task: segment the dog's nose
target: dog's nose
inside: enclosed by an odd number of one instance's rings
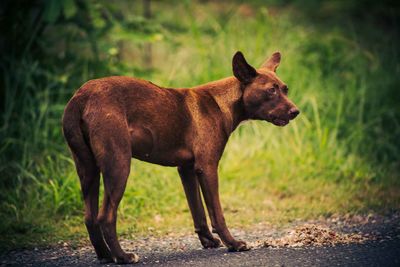
[[[289,111],[290,112],[288,112],[291,119],[294,119],[300,112],[296,107],[292,107]]]

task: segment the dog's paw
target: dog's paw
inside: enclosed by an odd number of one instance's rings
[[[201,237],[200,240],[203,247],[204,248],[206,249],[215,248],[221,247],[221,242],[218,238],[210,237],[212,238]]]
[[[139,258],[137,254],[133,253],[127,253],[120,257],[116,257],[114,258],[114,262],[118,264],[131,264],[139,262]]]
[[[247,242],[241,241],[236,241],[236,242],[228,246],[228,251],[231,252],[236,252],[247,251],[251,249],[252,248],[245,243]]]

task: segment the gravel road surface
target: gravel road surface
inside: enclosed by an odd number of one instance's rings
[[[132,266],[400,266],[400,217],[397,213],[389,216],[361,216],[343,219],[343,218],[309,222],[318,225],[324,225],[341,233],[357,233],[367,236],[368,240],[361,243],[340,244],[325,246],[302,246],[296,247],[284,246],[277,248],[264,247],[263,242],[266,238],[279,238],[287,233],[297,225],[303,224],[305,222],[296,222],[283,229],[274,229],[270,226],[256,225],[250,230],[232,230],[233,234],[243,240],[248,241],[254,248],[248,252],[230,253],[224,248],[206,250],[201,248],[200,244],[195,235],[177,235],[171,234],[161,237],[155,237],[151,236],[134,240],[122,240],[122,246],[129,252],[136,252],[140,257],[140,262]],[[114,264],[99,264],[92,249],[89,245],[75,248],[66,243],[47,248],[23,249],[10,251],[0,256],[0,266],[118,266]]]

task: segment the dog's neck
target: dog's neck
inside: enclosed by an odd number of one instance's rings
[[[225,131],[229,136],[242,121],[247,119],[245,109],[244,109],[242,97],[243,97],[243,93],[240,82],[234,77],[229,77],[223,79],[211,82],[191,88],[197,90],[204,90],[208,92],[214,99],[222,113],[224,117]]]

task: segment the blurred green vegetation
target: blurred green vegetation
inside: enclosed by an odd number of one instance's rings
[[[280,50],[284,57],[277,74],[291,87],[290,96],[302,112],[298,119],[283,129],[263,122],[246,122],[231,137],[220,165],[221,197],[229,226],[242,227],[256,223],[285,223],[299,218],[307,219],[338,214],[376,212],[388,212],[400,208],[400,120],[399,5],[392,1],[307,1],[285,0],[255,1],[151,1],[151,17],[145,16],[142,1],[24,0],[5,0],[0,5],[1,90],[0,100],[0,248],[54,243],[63,240],[87,238],[83,222],[83,208],[77,175],[61,131],[61,118],[64,106],[77,88],[89,79],[110,75],[129,75],[151,80],[163,86],[176,87],[189,87],[231,75],[231,57],[237,49],[243,51],[249,62],[257,67],[273,51]],[[148,234],[155,231],[192,231],[191,219],[176,170],[134,160],[127,189],[120,207],[119,232],[131,238],[138,234]]]

